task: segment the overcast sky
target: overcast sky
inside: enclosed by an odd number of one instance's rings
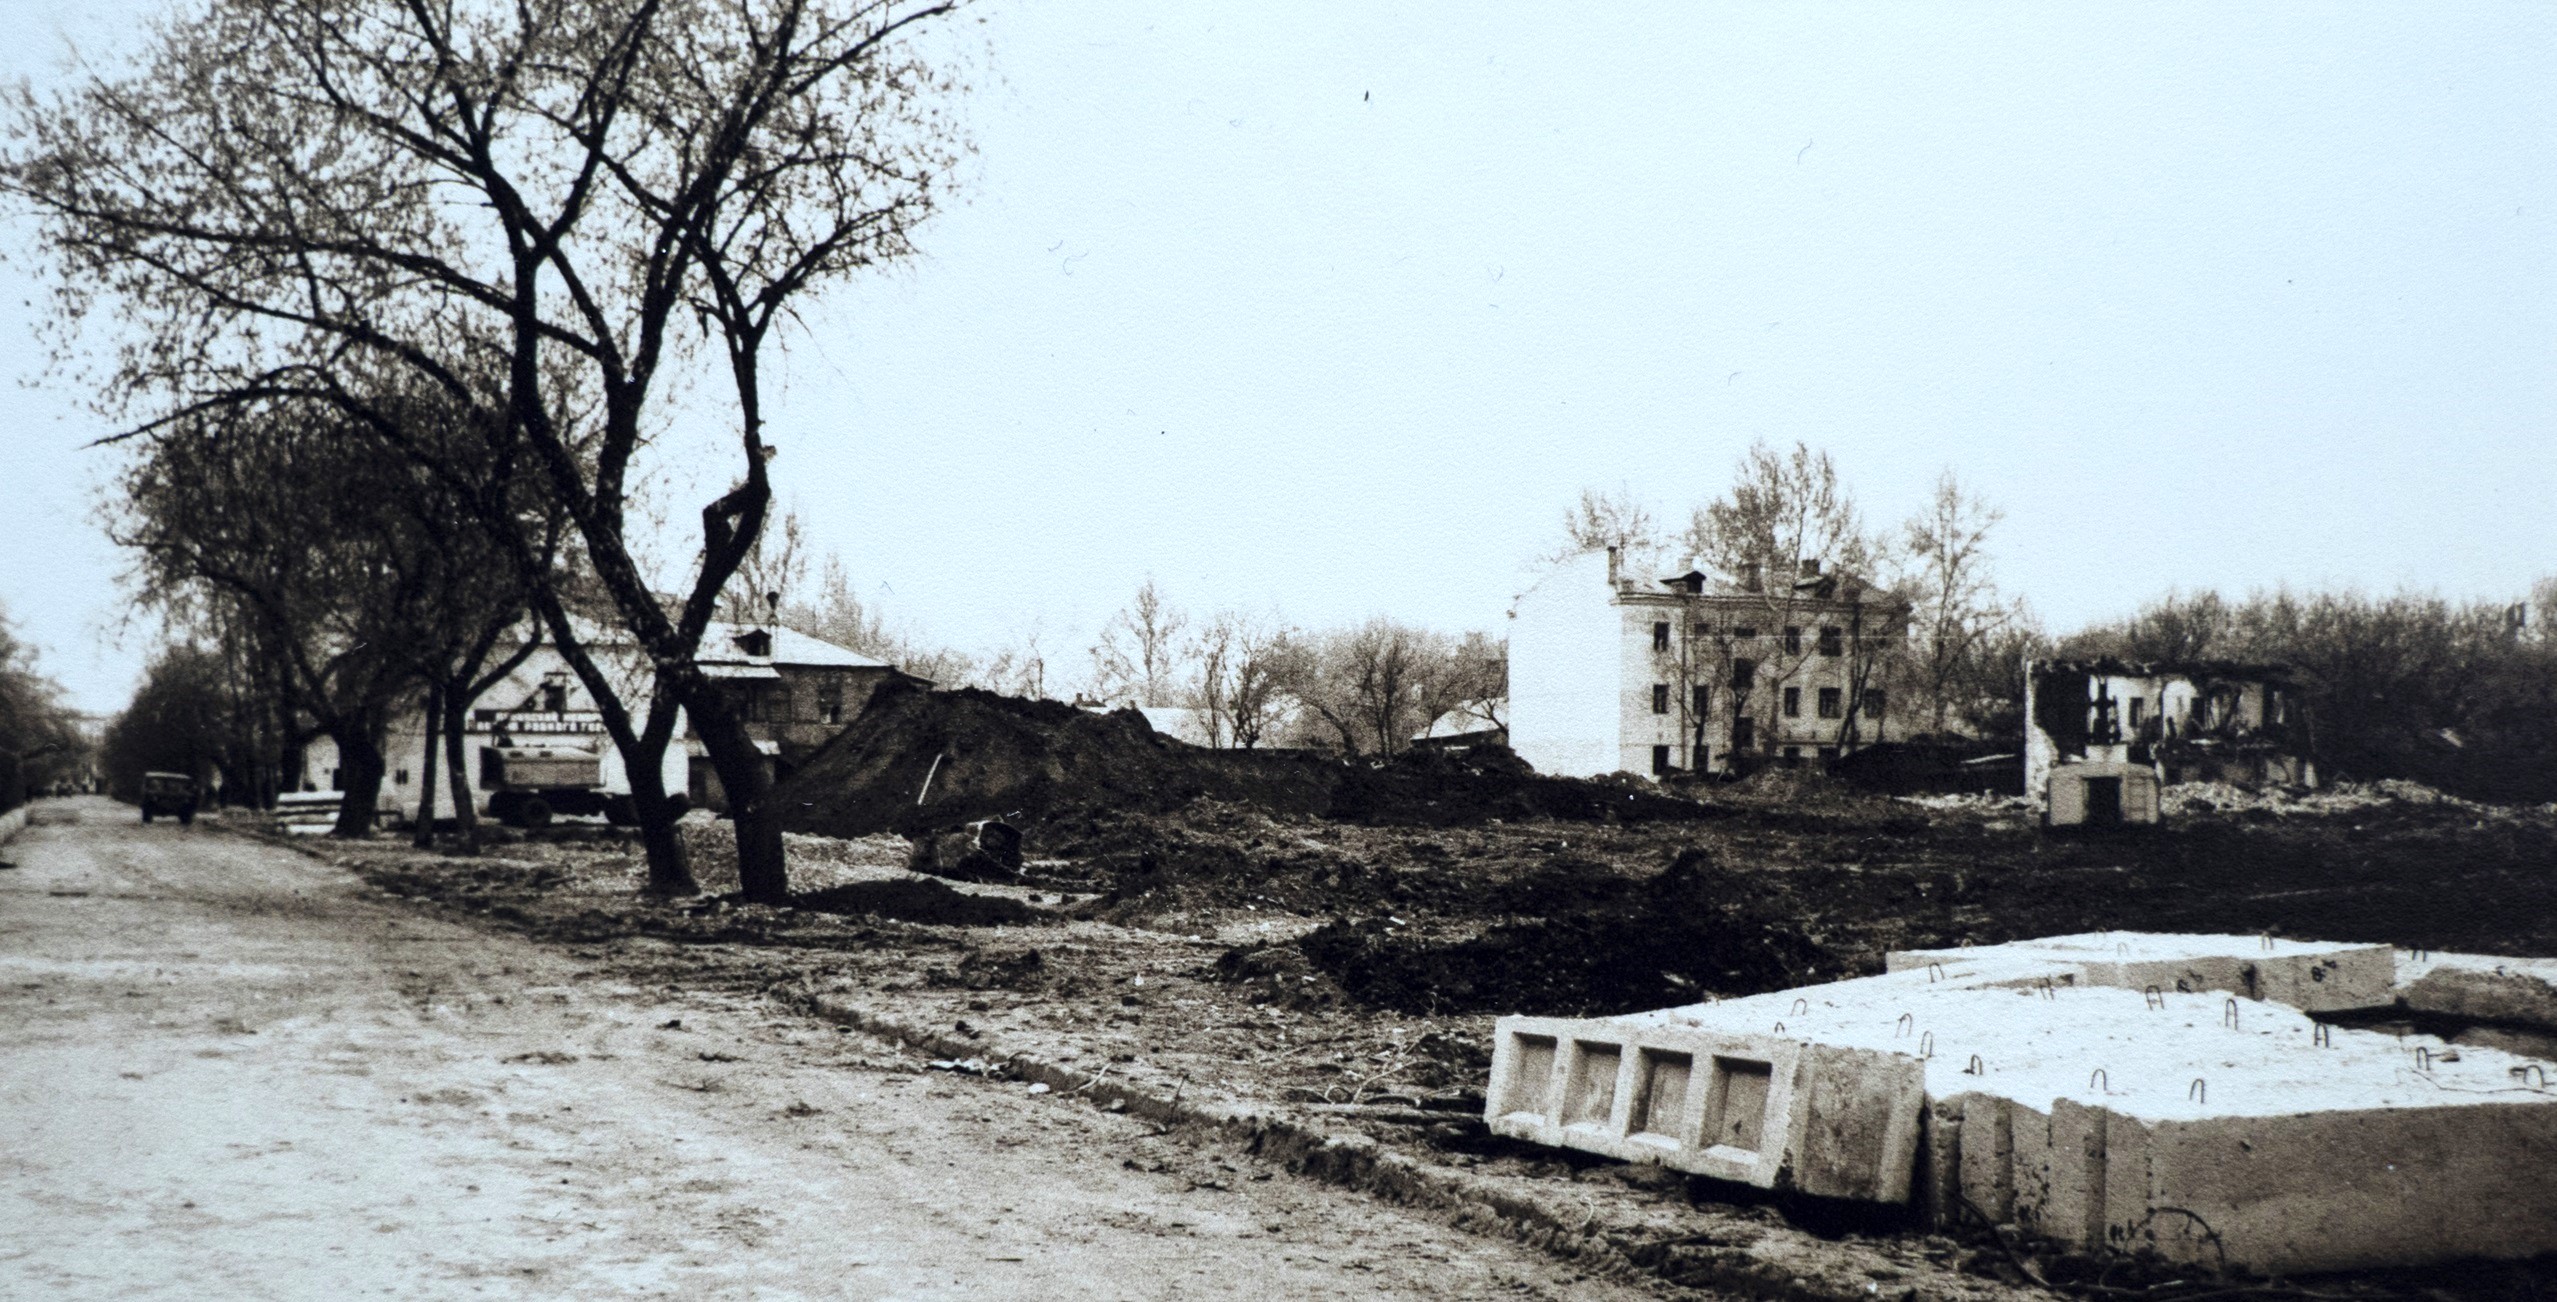
[[[1448,629],[1494,629],[1580,486],[1628,484],[1672,518],[1718,492],[1752,438],[1830,450],[1877,524],[1905,517],[1948,464],[2008,512],[1994,545],[2001,579],[2060,629],[2119,614],[2168,589],[2351,586],[2513,600],[2557,559],[2557,5],[2483,4],[1381,6],[991,2],[973,9],[989,68],[966,109],[979,145],[965,203],[935,220],[919,263],[832,291],[793,341],[773,432],[781,492],[891,617],[933,639],[986,650],[1037,631],[1056,683],[1078,674],[1094,628],[1150,573],[1182,605],[1270,608],[1309,625],[1390,613]],[[0,484],[0,601],[83,705],[111,710],[127,696],[148,639],[116,636],[118,559],[88,517],[103,465],[78,445],[101,432],[74,395],[46,388],[28,330],[45,306],[12,234],[0,368],[31,386],[0,394],[11,468]],[[147,11],[18,1],[9,72],[44,79],[64,35],[110,47]],[[679,520],[716,488],[674,477]]]

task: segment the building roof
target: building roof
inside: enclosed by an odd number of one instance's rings
[[[2039,675],[2080,673],[2112,677],[2181,677],[2197,679],[2240,679],[2283,683],[2292,680],[2292,670],[2283,664],[2209,659],[2136,661],[2111,656],[2079,659],[2048,659],[2031,661],[2029,672]]]
[[[800,667],[895,668],[888,662],[784,626],[753,625],[714,621],[706,626],[697,659],[704,666],[719,664],[764,664]],[[772,640],[770,656],[749,656],[738,645],[739,638],[750,633],[770,633]]]

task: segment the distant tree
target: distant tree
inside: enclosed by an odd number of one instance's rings
[[[1416,694],[1417,714],[1421,717],[1424,736],[1443,718],[1457,731],[1501,727],[1507,692],[1506,647],[1483,632],[1470,632],[1454,641],[1432,636],[1430,650],[1434,653],[1425,659]]]
[[[2082,658],[2108,656],[2143,662],[2182,662],[2241,656],[2237,610],[2216,592],[2207,590],[2189,594],[2172,590],[2163,597],[2146,604],[2130,619],[2081,631],[2065,640],[2060,649],[2063,655]]]
[[[809,293],[860,269],[902,258],[964,148],[937,106],[951,86],[909,39],[951,6],[882,0],[535,0],[453,0],[207,0],[154,26],[131,74],[46,97],[21,89],[0,182],[36,211],[67,317],[108,302],[128,331],[97,384],[143,432],[208,407],[309,396],[369,419],[380,413],[344,376],[390,368],[478,403],[476,348],[495,346],[503,452],[536,467],[565,510],[601,612],[639,647],[651,672],[645,709],[596,656],[532,546],[513,549],[554,643],[590,691],[629,771],[654,891],[693,890],[660,761],[686,716],[728,791],[746,898],[785,903],[788,882],[768,775],[736,703],[699,668],[696,651],[719,598],[760,532],[771,500],[762,385],[766,343]],[[628,532],[632,464],[652,429],[662,379],[705,353],[724,384],[737,442],[730,486],[701,510],[701,548],[687,589],[670,608],[638,561]],[[589,457],[558,420],[561,373],[600,407]],[[408,448],[419,465],[439,467],[430,448]]]
[[[777,618],[785,603],[805,603],[810,558],[803,523],[795,509],[785,509],[757,535],[721,597],[717,617],[735,624],[757,625]]]
[[[1434,676],[1443,676],[1452,650],[1446,636],[1379,616],[1355,628],[1333,632],[1296,645],[1281,660],[1281,686],[1344,755],[1355,758],[1364,755],[1391,756],[1406,748],[1412,735],[1431,721],[1423,715]]]
[[[220,655],[204,648],[181,643],[166,648],[149,663],[130,703],[110,722],[100,745],[99,770],[110,792],[125,800],[138,799],[145,772],[179,772],[205,780],[218,772],[236,772],[240,739],[233,726],[235,714]]]
[[[0,609],[0,812],[16,807],[34,787],[47,784],[69,767],[87,749],[57,686],[39,672],[33,650],[19,639],[4,609]]]
[[[797,599],[785,588],[781,619],[786,626],[834,644],[880,659],[904,671],[946,687],[974,683],[978,669],[972,657],[956,650],[932,644],[892,623],[880,603],[860,596],[840,559],[829,553],[820,564],[812,595]]]
[[[1961,706],[1961,686],[1970,664],[1986,642],[2017,619],[2018,609],[2000,599],[1990,566],[1986,540],[2004,515],[1978,494],[1965,490],[1949,467],[1940,475],[1929,503],[1904,523],[1902,554],[1906,571],[1902,586],[1914,602],[1910,675],[1931,711],[1931,731],[1942,733]]]
[[[1186,645],[1182,635],[1189,626],[1188,616],[1163,598],[1154,579],[1147,577],[1128,605],[1111,617],[1090,653],[1092,664],[1091,696],[1106,701],[1122,701],[1148,707],[1171,706],[1180,690]]]
[[[1547,559],[1558,560],[1615,547],[1629,564],[1647,564],[1666,548],[1662,526],[1628,484],[1621,483],[1613,490],[1583,488],[1573,506],[1566,511],[1563,522],[1564,544]]]
[[[1799,443],[1782,453],[1760,440],[1742,456],[1728,491],[1694,512],[1685,541],[1698,560],[1756,599],[1759,638],[1738,653],[1755,667],[1751,680],[1783,685],[1816,650],[1813,616],[1832,600],[1848,602],[1850,627],[1843,630],[1847,682],[1836,736],[1842,747],[1861,740],[1865,696],[1899,651],[1901,597],[1875,585],[1885,549],[1865,531],[1858,508],[1829,455]],[[1778,692],[1747,687],[1734,678],[1734,708],[1763,721],[1761,745],[1772,746],[1778,735]]]
[[[1275,620],[1236,611],[1224,611],[1209,620],[1194,639],[1188,661],[1195,667],[1183,701],[1200,719],[1212,746],[1248,749],[1257,748],[1277,727],[1291,647],[1289,630]]]

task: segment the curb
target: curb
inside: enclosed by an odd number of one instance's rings
[[[768,994],[793,1010],[943,1059],[979,1059],[1011,1079],[1045,1084],[1056,1094],[1078,1094],[1164,1126],[1193,1127],[1297,1174],[1433,1214],[1461,1231],[1514,1241],[1599,1275],[1790,1302],[1875,1302],[1872,1287],[1829,1286],[1739,1251],[1681,1255],[1669,1244],[1638,1245],[1629,1249],[1590,1227],[1596,1216],[1585,1209],[1550,1207],[1462,1171],[1435,1168],[1388,1149],[1372,1137],[1323,1131],[1263,1108],[1212,1102],[1186,1102],[1021,1053],[1000,1053],[985,1043],[927,1030],[835,997],[776,988]]]

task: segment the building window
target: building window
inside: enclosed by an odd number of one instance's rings
[[[1669,712],[1670,696],[1669,684],[1655,684],[1652,688],[1652,712],[1657,715],[1664,715]]]
[[[1751,626],[1736,626],[1733,630],[1732,636],[1736,639],[1746,640],[1755,638],[1757,634],[1755,628]]]
[[[841,725],[843,712],[843,689],[840,681],[829,681],[819,685],[816,694],[818,712],[822,722],[829,725]]]
[[[2144,720],[2146,703],[2145,698],[2131,698],[2128,703],[2128,716],[2130,727],[2136,731],[2142,724]]]
[[[1801,651],[1801,629],[1797,626],[1784,626],[1783,631],[1783,643],[1785,651],[1788,655],[1799,655]]]
[[[1694,684],[1691,689],[1692,693],[1691,709],[1694,716],[1701,719],[1708,716],[1710,712],[1710,686],[1705,684]]]
[[[1783,689],[1782,698],[1782,713],[1785,718],[1800,717],[1800,704],[1801,688],[1793,686],[1788,686]]]
[[[394,784],[404,786],[409,782],[409,771],[403,767],[395,771]]]
[[[1670,634],[1671,626],[1667,621],[1652,623],[1652,646],[1655,651],[1666,651],[1670,649]]]
[[[1822,746],[1818,748],[1818,758],[1825,763],[1833,762],[1839,758],[1839,748],[1835,746]]]
[[[1753,687],[1756,668],[1754,660],[1742,658],[1733,660],[1731,681],[1734,692],[1739,695],[1746,695]]]
[[[1833,626],[1824,626],[1819,629],[1818,636],[1819,653],[1825,657],[1839,657],[1843,652],[1843,639],[1842,630]]]
[[[1800,757],[1800,747],[1788,745],[1782,748],[1782,755],[1789,768],[1797,763]]]
[[[1821,719],[1837,719],[1843,716],[1843,690],[1835,687],[1824,687],[1819,689],[1818,702],[1818,714]]]
[[[1734,718],[1732,730],[1732,748],[1736,751],[1745,752],[1755,748],[1754,716],[1742,715]]]
[[[1666,745],[1656,745],[1652,747],[1651,770],[1655,776],[1666,775],[1670,770],[1670,747]]]
[[[1695,640],[1700,641],[1708,640],[1710,633],[1709,626],[1706,622],[1698,621],[1692,625],[1692,635]]]
[[[564,713],[567,707],[567,687],[563,684],[545,684],[542,689],[543,711],[555,714]]]
[[[1861,711],[1866,717],[1879,721],[1885,713],[1886,701],[1885,689],[1872,688],[1864,690]]]

